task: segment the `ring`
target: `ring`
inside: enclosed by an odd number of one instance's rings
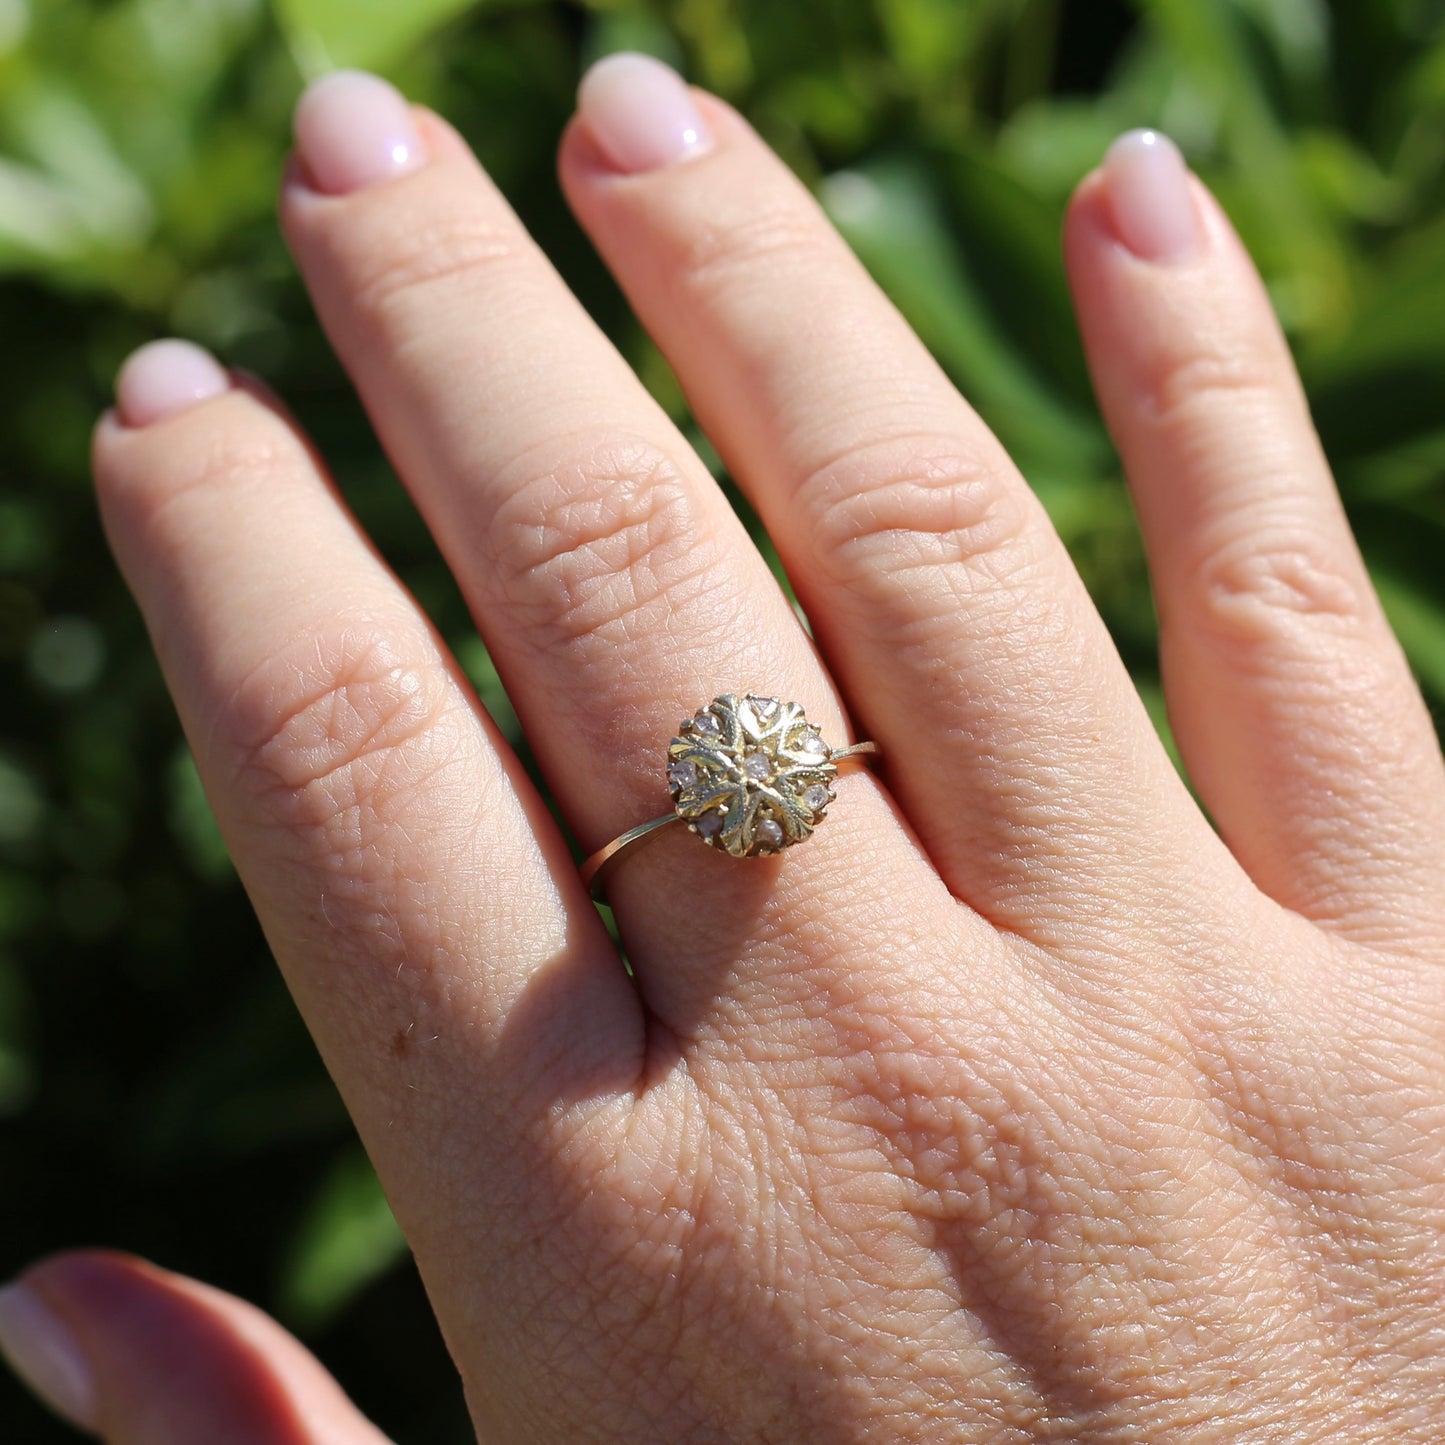
[[[829,747],[798,704],[773,697],[727,694],[717,698],[681,724],[667,751],[666,779],[674,811],[629,829],[588,858],[579,871],[594,900],[603,901],[603,878],[621,856],[639,842],[666,827],[681,822],[707,844],[734,857],[767,857],[810,837],[836,796],[831,787],[842,761],[880,752],[874,742],[861,742],[836,750]]]

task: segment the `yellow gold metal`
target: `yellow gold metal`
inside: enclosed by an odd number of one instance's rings
[[[876,743],[862,742],[837,750],[829,748],[798,704],[772,697],[725,694],[682,723],[668,750],[667,779],[675,811],[629,829],[590,857],[581,867],[582,880],[596,900],[602,901],[604,877],[619,858],[639,842],[671,824],[682,823],[709,845],[736,857],[767,857],[809,837],[835,797],[831,787],[841,761],[879,753]]]

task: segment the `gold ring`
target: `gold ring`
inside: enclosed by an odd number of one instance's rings
[[[880,752],[875,742],[863,742],[832,750],[798,704],[773,697],[727,694],[717,698],[681,724],[667,751],[666,779],[674,811],[628,830],[589,857],[580,869],[582,880],[596,900],[602,900],[604,877],[620,857],[637,843],[668,826],[682,822],[708,845],[735,857],[768,857],[811,836],[836,797],[831,787],[842,761]]]

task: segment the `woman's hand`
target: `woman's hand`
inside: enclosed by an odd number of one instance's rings
[[[769,861],[733,861],[677,828],[619,863],[608,889],[636,982],[626,976],[559,831],[425,619],[356,526],[305,440],[271,400],[184,348],[142,350],[95,442],[106,527],[147,617],[215,809],[287,979],[342,1090],[416,1254],[484,1441],[1437,1441],[1445,1431],[1445,780],[1433,730],[1356,552],[1265,293],[1220,210],[1161,137],[1130,135],[1081,186],[1067,222],[1067,260],[1098,391],[1134,488],[1159,602],[1171,719],[1209,823],[1172,768],[1066,553],[1021,476],[791,176],[735,113],[648,60],[615,57],[590,75],[560,156],[564,190],[775,539],[813,629],[811,640],[703,465],[570,295],[453,131],[368,77],[325,79],[303,101],[282,220],[330,336],[461,586],[568,823],[587,852],[667,807],[664,754],[681,718],[726,691],[798,699],[829,741],[877,738],[884,766],[845,774],[817,837]],[[153,1322],[242,1307],[121,1261],[70,1257],[36,1267],[5,1309],[48,1321],[74,1374],[71,1410],[114,1442],[195,1442],[196,1400],[114,1299]],[[208,1441],[374,1439],[271,1325],[187,1334],[276,1372],[284,1438],[216,1403]]]

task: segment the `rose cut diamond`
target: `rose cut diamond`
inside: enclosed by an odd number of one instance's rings
[[[771,777],[773,772],[773,764],[766,754],[759,752],[754,752],[747,757],[744,763],[744,771],[748,777],[756,781],[765,781]]]

